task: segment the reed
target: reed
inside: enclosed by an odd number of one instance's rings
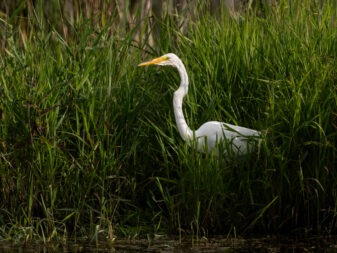
[[[118,30],[113,16],[102,25],[94,24],[80,13],[74,25],[70,25],[67,39],[56,27],[59,23],[49,23],[45,16],[37,16],[26,20],[30,28],[26,34],[8,18],[0,20],[6,32],[1,34],[3,45],[0,61],[0,178],[1,197],[0,202],[0,238],[20,241],[43,240],[65,240],[69,238],[110,239],[125,237],[133,238],[163,234],[200,237],[220,234],[231,236],[265,233],[332,233],[336,231],[337,174],[336,170],[337,116],[337,64],[336,5],[331,0],[319,5],[316,1],[281,1],[273,8],[250,8],[233,15],[223,11],[220,16],[214,17],[197,5],[193,19],[165,13],[158,25],[159,38],[153,47],[147,42],[154,25],[146,17],[125,30]],[[191,128],[196,129],[206,121],[217,120],[264,131],[265,136],[254,153],[244,159],[230,161],[199,153],[182,141],[177,131],[172,110],[172,96],[179,83],[179,75],[171,68],[150,67],[144,70],[136,67],[138,62],[173,51],[181,57],[189,74],[190,88],[184,103],[184,113]]]

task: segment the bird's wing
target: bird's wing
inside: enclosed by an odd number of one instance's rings
[[[240,136],[244,137],[255,136],[260,136],[261,134],[260,132],[255,130],[239,126],[232,125],[227,123],[221,123],[223,128],[223,130],[225,130],[237,133],[239,137]]]

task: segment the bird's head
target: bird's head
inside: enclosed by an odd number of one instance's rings
[[[143,66],[155,64],[155,65],[170,66],[176,66],[180,64],[181,62],[181,61],[176,55],[172,53],[167,53],[169,54],[162,55],[162,56],[146,62],[141,63],[137,66]]]

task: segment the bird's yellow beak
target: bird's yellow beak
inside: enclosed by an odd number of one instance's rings
[[[168,59],[168,57],[159,57],[157,58],[156,58],[152,60],[144,62],[139,64],[138,66],[143,66],[155,64],[158,64]]]

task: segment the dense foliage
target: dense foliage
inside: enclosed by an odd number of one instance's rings
[[[249,9],[232,15],[225,13],[215,17],[198,9],[190,18],[165,13],[156,29],[160,36],[152,47],[148,42],[152,27],[151,18],[140,20],[138,24],[123,31],[111,28],[115,25],[113,17],[98,25],[80,16],[65,36],[43,15],[28,19],[29,30],[25,30],[10,18],[0,21],[6,32],[1,34],[3,48],[0,60],[0,192],[0,238],[23,240],[38,238],[49,240],[64,237],[100,236],[109,238],[140,235],[167,234],[206,236],[221,234],[233,236],[251,233],[281,232],[330,233],[336,232],[337,184],[337,50],[336,7],[327,1],[321,5],[311,1],[280,1],[273,8]],[[190,88],[184,103],[184,113],[192,130],[209,120],[218,120],[264,131],[265,136],[254,153],[244,159],[230,161],[195,152],[182,141],[177,131],[172,110],[172,95],[179,83],[179,77],[175,69],[158,67],[137,68],[137,63],[172,51],[181,57],[189,74]]]

